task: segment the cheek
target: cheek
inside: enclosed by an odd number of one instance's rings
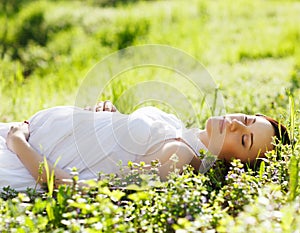
[[[228,145],[225,141],[222,146],[221,153],[221,155],[225,158],[228,156],[232,155],[232,153],[230,149],[232,147],[228,146]]]
[[[221,151],[221,155],[227,160],[229,160],[233,157],[237,158],[238,155],[237,150],[238,146],[235,140],[227,135],[226,136],[223,143]]]

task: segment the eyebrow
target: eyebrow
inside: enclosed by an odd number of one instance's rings
[[[253,145],[253,133],[251,133],[251,143],[249,149],[250,151]]]
[[[249,149],[250,151],[253,145],[253,140],[254,142],[253,138],[254,136],[252,132],[251,135],[251,143]],[[253,125],[256,121],[256,117],[255,117],[252,123]]]

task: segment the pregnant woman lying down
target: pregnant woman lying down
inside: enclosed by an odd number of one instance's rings
[[[175,153],[178,157],[177,168],[182,169],[184,165],[190,164],[197,171],[206,166],[200,158],[199,150],[206,151],[228,161],[233,158],[237,158],[244,162],[252,163],[258,158],[263,156],[266,151],[273,149],[272,141],[274,136],[286,143],[290,143],[286,128],[271,118],[260,115],[230,114],[223,116],[210,117],[207,121],[204,129],[193,128],[189,129],[175,116],[162,111],[154,107],[143,107],[129,114],[123,114],[117,111],[110,101],[102,102],[92,111],[71,106],[61,106],[51,108],[38,112],[23,123],[0,123],[0,188],[9,186],[17,190],[24,190],[28,187],[34,187],[37,179],[41,185],[47,181],[45,172],[39,174],[40,163],[44,161],[44,155],[48,162],[50,169],[54,169],[56,186],[63,183],[65,179],[70,179],[69,168],[76,167],[79,173],[79,179],[97,179],[99,172],[119,174],[120,170],[120,160],[124,167],[129,161],[138,162],[143,161],[147,164],[154,160],[160,160],[159,175],[163,181],[170,171],[172,163],[170,157]],[[58,159],[56,167],[52,166]]]

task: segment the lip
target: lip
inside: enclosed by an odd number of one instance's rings
[[[225,118],[224,116],[222,120],[220,120],[219,125],[220,132],[222,135],[225,125]]]

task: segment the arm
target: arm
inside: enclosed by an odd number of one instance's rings
[[[46,172],[44,168],[42,174],[39,174],[39,170],[40,164],[44,161],[43,156],[36,152],[28,142],[29,135],[28,124],[23,124],[19,126],[12,126],[7,136],[7,145],[10,150],[17,154],[20,160],[23,164],[26,169],[28,170],[35,180],[38,180],[40,184],[47,182]],[[62,179],[70,179],[71,177],[70,175],[61,169],[53,166],[49,161],[48,163],[50,174],[54,168],[55,179],[55,185],[56,187],[60,184],[66,183]]]
[[[166,142],[162,145],[160,145],[153,149],[150,150],[155,152],[151,153],[148,153],[148,156],[142,158],[139,160],[149,163],[153,160],[157,159],[160,161],[161,165],[162,166],[158,167],[159,172],[159,176],[160,176],[162,180],[166,180],[166,178],[170,172],[174,169],[174,161],[170,160],[170,159],[173,154],[177,154],[178,160],[176,163],[176,168],[182,171],[184,166],[185,165],[189,164],[194,167],[195,170],[198,171],[200,164],[200,160],[194,153],[190,147],[188,146],[183,142],[175,140],[174,140]]]

